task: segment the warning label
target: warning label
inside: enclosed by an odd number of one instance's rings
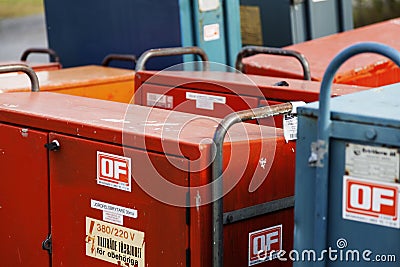
[[[400,158],[398,149],[374,146],[371,146],[348,143],[346,146],[345,174],[349,176],[370,179],[387,182],[394,182],[398,181],[399,177]]]
[[[88,256],[115,264],[119,266],[144,267],[145,265],[145,249],[144,232],[139,231],[108,223],[87,217],[86,218],[86,255]]]

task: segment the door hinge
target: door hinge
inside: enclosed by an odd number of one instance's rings
[[[43,250],[47,250],[49,254],[52,254],[52,238],[51,233],[42,243],[42,248]]]
[[[187,192],[186,195],[186,206],[187,204],[186,209],[186,223],[189,227],[190,223],[190,192]]]
[[[190,267],[191,265],[191,253],[190,248],[187,248],[186,251],[186,267]]]

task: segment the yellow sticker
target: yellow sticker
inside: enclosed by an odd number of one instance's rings
[[[247,6],[241,5],[240,7],[241,27],[242,43],[246,45],[263,45],[263,37],[261,21],[260,8],[257,6]]]
[[[86,255],[95,258],[109,262],[120,266],[145,267],[145,249],[144,232],[137,231],[132,229],[86,217]]]

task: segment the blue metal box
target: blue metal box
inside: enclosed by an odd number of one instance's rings
[[[241,48],[239,5],[239,0],[226,1],[218,0],[98,0],[89,0],[81,1],[45,0],[47,31],[49,46],[56,50],[63,60],[63,66],[68,67],[80,65],[99,64],[105,56],[112,53],[125,54],[133,54],[139,57],[144,51],[154,48],[190,46],[198,46],[204,49],[211,61],[233,65],[237,54]],[[162,68],[182,61],[177,59],[156,59],[148,65],[153,68]]]
[[[400,258],[400,186],[399,179],[400,157],[400,84],[396,84],[335,98],[330,101],[330,84],[336,71],[347,58],[362,52],[382,53],[399,65],[400,61],[399,53],[393,49],[374,43],[356,44],[338,55],[328,68],[321,86],[320,102],[312,103],[298,109],[299,121],[296,161],[295,206],[295,251],[289,252],[285,255],[295,261],[293,266],[399,266]]]

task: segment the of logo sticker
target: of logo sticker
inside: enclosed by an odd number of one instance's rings
[[[278,254],[282,249],[282,225],[279,225],[268,228],[250,233],[249,234],[249,259],[248,266],[251,266],[268,261],[270,261],[277,258]]]
[[[131,192],[131,159],[126,157],[115,155],[110,154],[98,151],[97,154],[97,184],[121,190]]]
[[[346,176],[344,176],[343,187],[343,202],[342,215],[344,219],[352,220],[389,227],[400,228],[399,211],[399,185],[381,182],[370,182],[372,181]]]

